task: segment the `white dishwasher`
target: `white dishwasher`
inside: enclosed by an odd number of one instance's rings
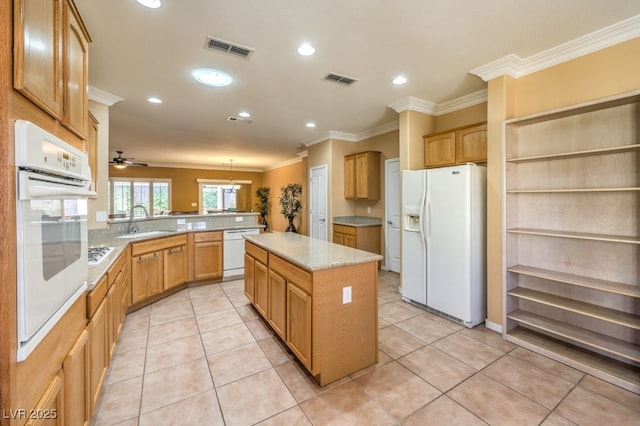
[[[239,278],[244,275],[244,235],[259,234],[259,229],[256,228],[252,229],[247,229],[227,230],[223,232],[223,279],[227,279],[232,277]]]

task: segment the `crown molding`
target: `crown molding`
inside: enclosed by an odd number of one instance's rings
[[[482,89],[482,90],[448,101],[438,104],[436,110],[435,115],[438,116],[473,106],[487,102],[488,97],[488,93],[487,89]]]
[[[478,76],[485,81],[504,75],[516,78],[524,76],[612,46],[640,36],[640,14],[557,46],[524,59],[515,54],[511,54],[490,63],[471,70],[470,73]]]
[[[89,100],[91,100],[100,103],[109,107],[113,105],[118,102],[124,101],[125,99],[107,92],[101,89],[89,85],[88,92]]]
[[[293,158],[289,160],[286,160],[282,162],[275,164],[265,169],[264,171],[269,171],[283,167],[295,164],[301,162],[302,162],[303,157],[299,157],[297,158]]]
[[[398,119],[388,123],[369,130],[364,131],[356,134],[356,140],[359,141],[397,130],[399,129],[399,123]]]
[[[423,113],[431,115],[435,114],[437,107],[435,103],[418,98],[409,96],[410,97],[403,98],[399,100],[387,105],[389,107],[393,109],[398,113],[400,113],[409,110]]]
[[[336,139],[351,142],[357,142],[357,134],[344,132],[336,131],[329,131],[329,138],[332,139]]]

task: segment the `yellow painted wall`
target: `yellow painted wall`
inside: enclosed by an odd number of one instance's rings
[[[306,156],[298,162],[263,172],[262,186],[267,186],[271,188],[271,211],[268,218],[269,229],[275,231],[282,232],[286,229],[288,222],[281,213],[279,202],[281,192],[281,188],[291,183],[297,183],[302,185],[302,210],[300,215],[294,219],[294,224],[299,234],[308,235],[308,160]]]
[[[487,103],[485,102],[480,104],[469,107],[456,111],[441,115],[436,118],[436,132],[445,131],[451,129],[468,125],[487,121]]]
[[[507,77],[497,78],[489,82],[488,99],[488,231],[488,320],[494,323],[502,324],[503,303],[502,298],[502,185],[503,179],[501,159],[502,155],[502,145],[501,124],[503,120],[546,111],[640,89],[640,38],[631,40],[532,74],[514,80]]]
[[[233,170],[233,177],[228,170],[218,170],[160,167],[129,167],[120,170],[109,166],[109,177],[118,177],[155,178],[171,179],[171,192],[172,204],[171,209],[175,211],[200,211],[199,200],[199,186],[195,179],[230,179],[231,177],[235,180],[252,180],[251,188],[244,188],[240,190],[237,199],[237,211],[248,211],[255,209],[255,205],[258,201],[255,192],[258,187],[262,186],[263,176],[262,172],[247,172]],[[196,202],[196,206],[191,205]]]

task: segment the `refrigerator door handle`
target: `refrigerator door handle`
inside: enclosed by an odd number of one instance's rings
[[[430,203],[428,199],[427,202],[427,236],[430,236],[431,234],[431,218]]]

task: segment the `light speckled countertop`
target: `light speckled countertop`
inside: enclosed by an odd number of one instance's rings
[[[294,233],[287,232],[283,233],[274,232],[255,235],[245,235],[244,238],[254,244],[308,271],[313,271],[355,264],[378,261],[382,260],[382,256],[377,254],[351,248],[344,246]]]
[[[357,227],[378,226],[382,226],[382,222],[381,218],[364,216],[342,216],[340,217],[334,217],[332,221],[333,225],[334,224]]]

